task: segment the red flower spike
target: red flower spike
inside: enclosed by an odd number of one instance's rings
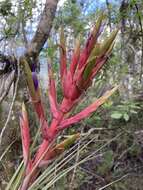
[[[81,69],[78,73],[77,78],[75,79],[77,82],[77,86],[82,89],[85,89],[89,87],[93,78],[102,67],[107,61],[108,58],[112,50],[114,45],[114,41],[116,36],[118,32],[118,30],[114,30],[108,39],[107,37],[106,43],[101,44],[103,45],[96,44],[90,55],[88,60],[86,64]]]
[[[44,118],[45,118],[44,109],[42,104],[40,95],[40,91],[38,83],[38,79],[35,72],[32,73],[28,63],[26,60],[27,59],[21,58],[21,62],[23,65],[24,70],[26,77],[28,87],[32,102],[34,106],[34,107],[39,119],[40,120]]]
[[[71,110],[76,103],[77,105],[78,100],[74,101],[70,99],[64,98],[61,104],[60,109],[62,113],[67,114],[70,110],[71,112]]]
[[[77,67],[79,59],[80,53],[80,36],[79,39],[76,40],[75,45],[75,49],[73,53],[72,60],[71,59],[70,71],[73,79],[73,76]]]
[[[62,121],[63,114],[62,114],[58,116],[58,118],[52,120],[52,122],[49,128],[47,128],[46,133],[46,137],[44,139],[37,152],[35,158],[33,162],[34,162],[35,165],[37,162],[45,152],[50,144],[54,139],[58,133],[59,131],[57,126],[59,125],[60,121],[61,119]]]
[[[43,137],[47,136],[46,135],[46,132],[48,127],[48,123],[47,123],[45,114],[43,104],[41,100],[40,94],[40,90],[38,93],[39,93],[39,101],[33,102],[32,102],[34,106],[36,112],[38,116],[40,123],[42,120],[43,124],[41,128]]]
[[[70,70],[69,70],[63,80],[63,85],[64,97],[73,101],[79,97],[81,93],[79,89],[77,88],[76,84],[73,79],[71,74]]]
[[[20,61],[26,62],[24,69],[31,98],[37,114],[41,124],[43,141],[39,147],[35,156],[33,160],[29,162],[29,143],[28,139],[30,139],[28,131],[24,124],[28,122],[23,115],[20,117],[20,121],[22,137],[23,150],[25,165],[28,163],[26,170],[26,175],[22,185],[22,187],[27,188],[36,179],[40,172],[38,162],[42,165],[42,164],[49,163],[50,160],[61,153],[72,143],[70,139],[61,143],[57,145],[52,145],[50,148],[49,146],[53,142],[55,142],[56,138],[60,131],[64,130],[66,128],[70,127],[70,125],[78,122],[83,119],[87,117],[92,113],[108,99],[115,91],[119,87],[116,87],[111,90],[106,92],[105,94],[79,113],[71,117],[72,110],[79,102],[81,98],[83,93],[92,83],[93,78],[106,62],[113,48],[114,44],[114,40],[117,34],[117,30],[113,32],[110,36],[102,45],[97,42],[98,35],[99,36],[103,29],[102,21],[104,20],[104,16],[103,12],[98,19],[95,26],[92,31],[89,37],[85,46],[80,55],[80,40],[77,40],[71,62],[68,72],[67,70],[66,53],[65,40],[63,28],[61,29],[60,38],[60,67],[61,83],[64,96],[61,105],[57,106],[56,88],[50,61],[48,66],[49,80],[49,100],[52,114],[53,118],[49,128],[47,122],[45,118],[44,109],[42,103],[37,79],[34,74],[32,79],[32,73],[25,59]],[[27,171],[30,171],[33,166],[35,170],[29,177]]]
[[[49,59],[48,65],[48,69],[49,85],[49,100],[50,104],[51,112],[54,118],[57,118],[59,113],[57,106],[57,103],[56,90],[54,76],[51,65],[51,60]]]
[[[38,150],[33,161],[33,165],[35,165],[38,161],[48,148],[49,144],[50,144],[47,140],[43,140],[43,141],[39,148],[38,149]]]
[[[23,102],[22,107],[22,112],[20,116],[20,128],[21,130],[22,144],[23,153],[24,163],[26,167],[29,161],[30,145],[30,137],[29,126],[28,117],[25,105]]]
[[[92,113],[97,110],[97,108],[103,104],[118,88],[118,86],[115,87],[111,90],[106,92],[103,96],[96,100],[96,101],[86,108],[79,113],[72,117],[64,120],[61,123],[59,129],[62,130],[68,127],[69,127],[69,125],[76,123],[83,119],[87,117]]]
[[[86,64],[87,61],[96,43],[98,37],[101,31],[101,29],[102,21],[103,21],[105,16],[104,13],[101,13],[101,14],[98,19],[93,30],[89,36],[89,38],[88,39],[85,47],[81,54],[79,62],[79,69],[81,69],[82,68],[84,64]]]
[[[42,121],[45,117],[44,109],[42,104],[41,99],[40,101],[34,102],[33,103],[35,109],[39,119],[40,121],[42,118]]]
[[[65,76],[64,75],[63,82],[63,89],[64,97],[68,98],[66,99],[70,98],[69,95],[70,92],[73,84],[72,76],[70,71],[69,70]]]
[[[33,83],[35,88],[35,93],[36,101],[34,101],[32,102],[34,106],[38,116],[39,120],[43,120],[45,117],[44,109],[43,105],[41,101],[41,97],[40,88],[38,82],[38,78],[36,72],[32,72]]]

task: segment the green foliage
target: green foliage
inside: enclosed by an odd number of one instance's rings
[[[56,16],[55,24],[55,28],[58,29],[62,24],[65,28],[69,28],[68,27],[72,30],[73,30],[73,35],[76,36],[80,33],[84,33],[82,32],[85,31],[85,27],[87,23],[85,19],[83,19],[82,10],[80,4],[75,1],[67,0],[64,5],[64,7],[61,7],[63,8],[59,10],[59,13],[57,17]],[[68,33],[68,30],[67,31]]]
[[[11,11],[12,5],[11,0],[5,0],[1,2],[0,3],[0,14],[5,17],[6,16],[7,16],[11,15]]]
[[[114,119],[122,119],[126,121],[126,122],[129,121],[129,120],[132,116],[133,114],[137,114],[138,112],[141,108],[138,104],[138,103],[131,101],[121,101],[121,104],[117,105],[111,113],[111,118]]]
[[[119,119],[123,116],[122,115],[120,112],[116,111],[111,114],[111,118],[115,119]]]

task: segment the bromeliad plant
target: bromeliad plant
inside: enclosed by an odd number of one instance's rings
[[[108,91],[101,97],[80,112],[72,116],[71,117],[71,112],[80,102],[83,96],[85,91],[92,85],[92,80],[102,67],[107,61],[110,55],[114,45],[115,40],[118,30],[113,31],[110,36],[102,43],[98,43],[98,38],[102,32],[105,18],[104,14],[101,14],[96,23],[86,42],[85,47],[81,48],[80,40],[78,39],[76,42],[75,47],[71,61],[70,65],[71,66],[67,67],[66,48],[64,33],[61,28],[60,41],[60,73],[61,85],[63,93],[63,99],[61,103],[57,103],[57,94],[55,81],[53,73],[51,61],[48,59],[48,68],[49,86],[48,93],[50,105],[50,109],[52,116],[52,121],[49,127],[44,110],[40,94],[40,90],[38,80],[35,71],[30,68],[28,63],[24,57],[20,60],[23,65],[24,70],[26,77],[27,82],[32,103],[39,119],[41,129],[42,137],[42,142],[33,158],[31,158],[30,149],[30,139],[28,119],[26,109],[24,103],[22,106],[22,113],[20,118],[20,122],[22,139],[23,150],[24,168],[25,170],[22,182],[20,188],[22,190],[26,190],[32,184],[39,174],[41,166],[42,167],[46,165],[47,167],[50,161],[56,157],[69,147],[73,143],[78,139],[80,135],[76,134],[71,136],[59,144],[55,145],[55,141],[60,132],[83,119],[87,117],[92,113],[108,99],[116,90],[117,86],[112,89],[113,90]]]

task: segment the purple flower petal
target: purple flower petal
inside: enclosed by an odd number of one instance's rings
[[[38,88],[38,79],[36,73],[37,72],[32,72],[32,76],[34,84],[35,90],[39,89]]]

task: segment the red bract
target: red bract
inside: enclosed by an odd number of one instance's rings
[[[111,90],[106,92],[103,96],[96,100],[96,101],[86,108],[79,113],[72,117],[67,119],[63,120],[60,125],[60,129],[63,129],[67,127],[72,124],[76,123],[83,119],[87,117],[92,113],[101,105],[117,90],[118,86],[117,86]]]
[[[71,74],[73,77],[78,64],[80,53],[80,42],[81,44],[80,39],[77,39],[75,45],[75,50],[74,50],[71,62],[70,69]]]
[[[81,69],[84,65],[85,63],[86,65],[87,60],[90,55],[90,54],[94,47],[97,41],[97,39],[99,36],[100,35],[102,22],[105,16],[103,12],[98,19],[95,26],[94,27],[91,33],[90,34],[85,46],[85,47],[82,52],[80,56],[79,63],[79,64],[78,68]]]
[[[51,61],[49,58],[48,68],[49,84],[49,100],[50,104],[51,112],[54,118],[57,118],[58,116],[59,111],[58,110],[57,100],[56,93],[56,88],[55,83],[54,76],[51,65]]]
[[[23,102],[22,107],[22,112],[20,116],[20,124],[21,132],[22,140],[23,156],[25,166],[27,165],[29,160],[30,140],[29,125],[27,112],[25,106]]]
[[[107,61],[112,51],[115,40],[118,30],[113,31],[109,37],[102,43],[98,43],[98,38],[103,29],[103,21],[105,17],[103,13],[102,13],[96,23],[91,32],[85,45],[81,51],[79,38],[76,42],[75,49],[71,59],[71,63],[69,67],[67,67],[66,52],[66,46],[64,34],[63,29],[61,29],[60,38],[60,70],[61,84],[63,92],[63,99],[60,105],[57,101],[57,94],[55,81],[54,76],[52,69],[52,64],[50,58],[48,61],[48,66],[49,86],[48,91],[50,107],[52,118],[50,125],[48,126],[42,102],[40,95],[40,91],[37,79],[35,72],[33,77],[29,66],[25,59],[21,61],[23,63],[30,95],[31,99],[40,122],[42,132],[42,136],[43,140],[37,151],[37,152],[32,160],[30,174],[25,176],[25,179],[22,186],[21,185],[21,190],[27,189],[30,183],[35,179],[39,172],[39,168],[46,163],[49,163],[49,159],[52,159],[65,150],[67,146],[65,145],[70,141],[65,141],[59,145],[55,145],[55,141],[60,131],[71,126],[71,124],[74,124],[87,117],[95,111],[100,106],[117,90],[117,86],[111,90],[106,92],[105,94],[80,112],[72,116],[70,116],[73,108],[79,103],[88,87],[92,85],[92,80],[102,67]],[[28,159],[29,145],[29,131],[27,125],[27,121],[24,116],[20,119],[22,135],[23,147],[23,152],[25,163],[26,163]]]
[[[44,137],[46,136],[46,132],[48,127],[48,124],[46,120],[43,104],[41,100],[40,90],[38,82],[38,79],[36,75],[36,72],[33,73],[30,68],[28,63],[25,58],[21,58],[21,60],[20,60],[23,65],[23,67],[25,74],[27,82],[27,87],[28,85],[29,92],[31,99],[32,102],[36,113],[40,122],[42,122],[42,126],[41,126],[43,138]]]

